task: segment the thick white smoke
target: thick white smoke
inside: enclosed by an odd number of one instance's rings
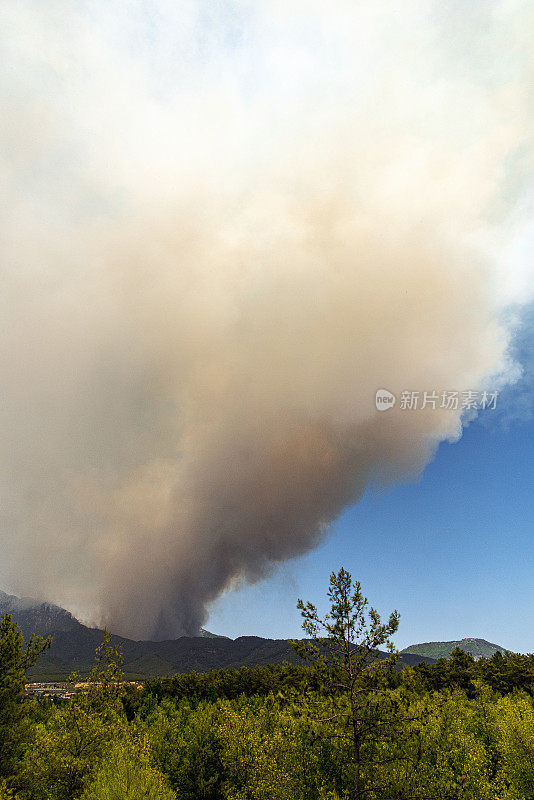
[[[528,192],[520,177],[532,166],[532,57],[527,35],[533,21],[528,1],[351,0],[281,3],[276,0],[92,2],[0,2],[1,199],[2,313],[0,415],[2,512],[0,577],[6,590],[47,597],[128,636],[160,638],[198,632],[209,604],[232,582],[259,579],[274,565],[314,547],[328,524],[370,484],[385,483],[420,472],[441,440],[461,435],[461,410],[375,411],[375,390],[475,390],[514,378],[506,354],[510,331],[500,320],[504,302],[523,300],[525,266],[503,258],[524,231]]]

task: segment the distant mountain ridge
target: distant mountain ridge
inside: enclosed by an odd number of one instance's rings
[[[45,637],[58,631],[73,632],[84,627],[70,612],[56,605],[38,601],[33,598],[10,595],[0,590],[0,614],[10,613],[21,629],[26,639],[32,632]]]
[[[112,643],[121,645],[124,658],[122,667],[127,679],[137,679],[194,671],[273,664],[280,664],[286,661],[298,664],[303,662],[286,640],[265,639],[257,636],[240,637],[234,640],[204,632],[197,637],[186,637],[165,641],[135,641],[112,634]],[[31,598],[18,598],[0,591],[0,614],[10,613],[27,639],[32,633],[44,636],[52,635],[52,647],[38,662],[28,676],[30,680],[66,680],[73,670],[84,676],[89,673],[94,663],[95,648],[102,642],[104,634],[102,630],[85,626],[66,610],[52,604],[43,603]],[[432,664],[433,659],[416,654],[407,654],[400,660],[400,667],[425,661]]]
[[[448,658],[457,646],[466,652],[470,653],[477,660],[480,658],[489,658],[493,656],[495,652],[505,653],[506,649],[498,645],[479,638],[463,638],[465,639],[450,641],[439,641],[416,644],[409,646],[400,652],[406,654],[422,655],[435,659],[444,658]]]
[[[68,611],[56,605],[41,601],[28,597],[19,597],[8,594],[0,589],[0,614],[10,613],[21,629],[26,638],[33,633],[46,637],[56,632],[74,632],[83,629],[91,629],[84,625]],[[199,633],[199,637],[214,638],[226,638],[201,628]]]

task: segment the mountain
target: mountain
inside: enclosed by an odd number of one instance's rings
[[[266,639],[254,636],[240,637],[234,640],[204,631],[197,637],[186,637],[165,641],[135,641],[112,634],[112,643],[121,645],[124,658],[123,671],[128,679],[139,679],[185,672],[246,666],[277,664],[287,661],[298,664],[302,661],[286,640]],[[52,637],[52,646],[27,675],[31,681],[66,680],[73,670],[83,676],[89,674],[94,661],[95,650],[102,641],[104,634],[102,630],[85,626],[66,610],[54,605],[40,602],[31,598],[20,598],[0,592],[0,613],[10,613],[27,638],[33,633]],[[423,662],[433,663],[433,658],[409,653],[402,657],[399,666]]]
[[[229,638],[210,632],[203,628],[200,629],[200,634],[198,634],[202,637],[211,638]]]
[[[73,633],[85,627],[69,612],[56,605],[38,601],[33,598],[25,597],[20,598],[6,593],[0,590],[0,614],[10,613],[21,629],[26,639],[33,633],[46,637],[51,634],[61,631]]]
[[[465,638],[457,641],[430,642],[412,645],[401,651],[402,654],[411,654],[429,657],[433,659],[448,658],[456,647],[458,647],[472,655],[477,660],[481,658],[490,658],[497,651],[505,653],[505,648],[482,639],[474,638]]]

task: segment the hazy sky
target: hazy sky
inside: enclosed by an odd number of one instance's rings
[[[516,503],[510,471],[528,440],[531,403],[529,305],[532,301],[534,65],[530,38],[534,9],[528,0],[473,2],[426,0],[293,0],[178,0],[0,1],[0,203],[0,254],[2,269],[0,364],[0,584],[10,592],[36,594],[127,636],[163,638],[196,633],[219,596],[245,582],[258,585],[249,604],[258,616],[272,584],[260,582],[278,569],[280,619],[290,621],[297,587],[325,591],[327,573],[342,563],[367,582],[378,603],[402,586],[391,604],[440,608],[440,597],[451,603],[463,580],[488,592],[511,536],[520,536],[528,515]],[[473,422],[474,413],[441,399],[444,392],[487,392],[502,391],[497,407]],[[403,409],[402,391],[440,393],[425,408]],[[396,408],[380,413],[374,404],[377,389],[388,389],[398,397]],[[420,573],[422,587],[436,586],[435,602],[414,599]],[[240,595],[219,605],[236,627]],[[502,521],[510,515],[507,529],[483,532],[479,520]],[[498,493],[490,473],[497,453],[504,464]],[[477,583],[465,576],[475,552],[481,569]],[[487,609],[482,595],[464,595],[469,609]],[[239,624],[267,634],[257,617]],[[482,505],[498,501],[500,513],[484,513]],[[423,475],[418,485],[382,492]],[[220,616],[209,624],[224,631],[229,623]]]

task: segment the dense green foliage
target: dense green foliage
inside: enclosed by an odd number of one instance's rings
[[[290,691],[304,691],[310,687],[318,689],[318,682],[314,670],[308,667],[289,664],[273,665],[215,670],[208,672],[195,672],[175,675],[171,677],[151,679],[144,684],[145,692],[159,698],[168,697],[178,700],[185,699],[200,700],[235,699],[242,695],[251,696],[255,695],[264,696],[271,694],[284,696]]]
[[[502,654],[498,651],[489,659],[481,659],[477,661],[469,654],[457,648],[448,659],[440,659],[434,664],[422,663],[405,671],[404,682],[408,675],[413,675],[416,682],[423,689],[440,691],[444,689],[462,688],[470,698],[476,695],[480,683],[484,683],[500,694],[507,694],[521,689],[532,695],[534,688],[534,655],[525,655],[510,653]]]
[[[33,722],[33,736],[9,780],[17,800],[41,800],[150,798],[194,800],[325,800],[350,796],[353,778],[350,745],[342,735],[343,725],[330,727],[325,736],[313,702],[321,703],[321,694],[308,690],[289,698],[268,694],[206,700],[164,697],[159,699],[147,689],[139,693],[136,711],[131,720],[121,707],[123,695],[118,691],[114,694],[94,690],[93,697],[82,695],[61,707],[49,706],[44,720]],[[369,784],[388,788],[367,793],[369,798],[454,798],[498,800],[526,800],[534,795],[534,707],[531,694],[518,690],[502,695],[479,683],[472,698],[459,688],[428,691],[421,689],[414,669],[402,677],[399,687],[388,689],[388,714],[396,713],[412,735],[376,737],[367,744],[381,757],[373,761],[372,773],[362,775]],[[384,701],[384,692],[369,695],[370,707]],[[28,710],[30,721],[36,712]]]
[[[137,708],[142,698],[150,696],[160,701],[166,698],[174,700],[188,699],[193,702],[200,700],[233,699],[242,696],[265,696],[270,694],[283,697],[317,691],[321,688],[321,680],[312,667],[286,664],[211,671],[203,673],[180,674],[172,677],[147,681],[141,694],[135,694],[132,700]],[[521,690],[529,694],[534,694],[534,655],[504,654],[497,653],[490,659],[475,660],[468,654],[457,648],[449,659],[442,659],[433,664],[422,663],[412,667],[407,667],[401,672],[389,671],[382,676],[382,683],[392,690],[401,686],[420,693],[462,688],[469,696],[475,696],[481,684],[485,684],[501,696]]]
[[[140,690],[122,683],[119,654],[107,639],[100,649],[89,689],[61,705],[16,699],[23,685],[25,664],[36,658],[45,643],[34,642],[25,647],[12,621],[3,619],[0,640],[0,678],[3,731],[16,733],[5,737],[3,771],[0,781],[0,800],[245,800],[337,800],[354,797],[354,739],[347,735],[347,720],[354,718],[343,664],[283,665],[222,670],[150,681]],[[360,673],[352,686],[359,692],[357,718],[370,734],[361,738],[361,795],[372,800],[434,800],[527,800],[534,797],[534,657],[496,653],[491,659],[477,660],[457,649],[449,659],[396,671],[385,666]]]
[[[11,774],[31,732],[28,718],[17,699],[24,687],[26,671],[31,668],[37,659],[49,646],[49,640],[44,641],[41,637],[33,637],[25,644],[21,633],[9,614],[0,617],[0,781]]]

